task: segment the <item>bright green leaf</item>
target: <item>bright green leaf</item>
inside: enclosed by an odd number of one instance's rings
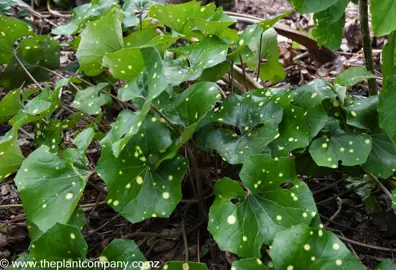
[[[393,270],[395,269],[396,265],[392,263],[390,259],[386,259],[386,260],[379,264],[375,269],[376,270]]]
[[[80,67],[80,71],[82,71],[89,76],[94,76],[100,74],[102,70],[102,59],[106,54],[114,52],[121,49],[124,46],[123,41],[121,24],[123,16],[119,8],[114,8],[105,13],[98,21],[89,22],[87,26],[80,35],[81,39],[76,55],[79,61]]]
[[[27,24],[15,18],[0,15],[0,22],[2,29],[0,32],[0,64],[6,64],[13,58],[14,42],[20,38],[26,36],[31,36],[35,35],[31,28],[29,28]]]
[[[335,83],[348,87],[350,87],[357,83],[367,79],[374,78],[376,77],[371,73],[372,72],[367,71],[365,67],[351,67],[337,76],[333,83]]]
[[[208,229],[222,250],[226,250],[246,258],[261,257],[261,245],[270,244],[277,233],[300,223],[309,224],[313,217],[317,214],[316,207],[309,188],[295,176],[294,161],[288,157],[272,159],[268,156],[259,155],[250,157],[250,161],[246,159],[239,176],[248,190],[246,193],[237,182],[227,178],[216,182],[215,189],[216,198],[210,209]]]
[[[36,224],[41,231],[46,231],[57,223],[66,223],[72,215],[78,203],[90,174],[86,168],[63,159],[56,155],[49,153],[49,148],[45,145],[36,150],[24,161],[15,178],[15,182],[19,191],[27,218]]]
[[[145,65],[141,50],[138,48],[125,48],[115,52],[107,54],[103,57],[103,66],[109,68],[110,73],[115,77],[125,80],[130,80],[136,78],[140,74],[143,69]]]
[[[292,269],[296,270],[317,269],[349,269],[364,270],[365,268],[359,261],[352,252],[350,252],[343,242],[342,242],[332,233],[319,228],[310,228],[302,224],[281,232],[277,234],[270,250],[271,257],[273,261],[275,269]]]
[[[195,26],[191,18],[201,18],[205,19],[214,14],[216,7],[213,3],[206,6],[202,7],[200,2],[191,1],[187,3],[181,4],[170,4],[165,6],[159,4],[151,6],[149,11],[148,16],[158,19],[160,23],[161,23],[169,27],[173,30],[181,34],[189,35]]]
[[[374,33],[376,36],[380,36],[388,34],[392,31],[396,29],[395,19],[396,17],[396,2],[392,0],[372,0],[370,3],[370,8],[372,19],[372,24]]]
[[[95,86],[92,86],[78,92],[77,93],[73,102],[71,105],[75,108],[87,114],[91,115],[95,115],[101,113],[101,106],[111,103],[112,101],[111,97],[105,93],[101,93],[101,90],[107,86],[107,83],[101,83]]]
[[[321,11],[326,9],[334,4],[340,0],[329,0],[325,1],[309,0],[289,0],[295,7],[299,12],[304,13],[312,13]]]
[[[273,60],[267,62],[263,64],[261,64],[260,71],[260,79],[264,81],[269,81],[273,83],[276,83],[284,80],[286,76],[286,73],[283,68],[282,64],[278,61],[273,61]]]
[[[215,37],[208,37],[198,42],[185,46],[171,49],[172,52],[176,53],[179,57],[175,60],[168,58],[165,59],[165,74],[169,82],[173,85],[177,85],[184,81],[194,80],[200,77],[203,71],[225,61],[227,56],[228,44]]]

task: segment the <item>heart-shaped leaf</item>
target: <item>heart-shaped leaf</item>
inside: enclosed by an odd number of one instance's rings
[[[377,110],[378,100],[378,96],[373,96],[368,98],[357,96],[351,96],[351,105],[343,108],[347,111],[346,119],[347,117],[347,124],[356,127],[363,129],[368,129],[372,130],[378,127],[378,114]]]
[[[302,224],[281,232],[277,234],[270,250],[271,257],[273,261],[275,269],[291,269],[295,270],[316,269],[351,269],[362,270],[366,268],[358,261],[353,253],[349,251],[347,247],[332,233],[319,228],[310,228]]]
[[[256,258],[251,258],[247,259],[243,259],[233,262],[231,269],[232,270],[268,270],[268,269],[263,263],[260,259]]]
[[[107,246],[101,254],[99,260],[105,263],[112,263],[117,262],[117,263],[121,262],[124,264],[119,267],[111,268],[117,270],[124,270],[128,265],[132,268],[134,264],[139,265],[136,263],[141,263],[146,261],[146,259],[133,240],[129,240],[119,239],[115,239]],[[145,269],[151,269],[149,268],[142,268]]]
[[[95,134],[95,132],[93,128],[88,128],[84,130],[77,135],[74,140],[74,143],[77,147],[82,155],[84,155],[86,150],[90,144]]]
[[[165,74],[169,82],[173,85],[177,85],[184,81],[194,80],[200,77],[203,71],[208,68],[215,66],[225,61],[227,56],[228,44],[218,38],[213,36],[214,37],[208,37],[196,43],[172,49],[170,50],[180,56],[174,60],[171,58],[165,58]]]
[[[194,24],[191,18],[201,18],[205,19],[210,17],[215,12],[216,6],[212,3],[206,6],[202,7],[199,2],[192,1],[187,3],[174,5],[172,4],[164,6],[159,4],[151,6],[149,11],[148,16],[159,20],[159,22],[169,27],[173,30],[181,34],[191,35],[191,33],[195,25]]]
[[[76,55],[80,65],[80,71],[82,71],[89,76],[94,76],[100,74],[102,71],[102,58],[107,54],[119,50],[124,46],[123,41],[121,23],[123,19],[123,15],[119,8],[114,7],[101,16],[97,21],[89,22],[87,26],[80,35],[81,39]]]
[[[108,148],[103,148],[102,155],[96,168],[99,175],[106,183],[110,191],[106,202],[119,213],[130,221],[135,223],[148,218],[155,217],[169,217],[176,206],[182,198],[181,189],[181,181],[187,169],[187,163],[185,159],[178,156],[170,160],[163,161],[158,168],[148,166],[147,162],[151,159],[157,160],[156,153],[152,156],[150,150],[161,152],[169,146],[169,142],[165,141],[168,137],[161,134],[159,130],[154,134],[150,128],[150,134],[142,133],[145,137],[150,136],[152,137],[147,139],[145,146],[141,141],[131,141],[116,159]]]
[[[72,261],[84,260],[88,251],[88,247],[79,229],[73,226],[57,223],[50,228],[36,240],[32,242],[30,250],[29,259],[38,262],[45,260],[48,262],[60,262],[69,260]]]
[[[385,179],[391,176],[396,170],[396,148],[395,144],[389,137],[389,136],[379,129],[370,134],[372,141],[372,150],[370,153],[366,162],[363,166],[364,170],[377,176]]]
[[[11,92],[10,92],[0,100],[0,123],[4,123],[5,122],[12,118],[22,107],[22,105],[20,97],[20,89],[18,89]]]
[[[121,69],[126,65],[129,67],[124,69],[128,71],[131,66],[131,73],[125,73],[125,77],[132,79],[125,86],[118,91],[118,96],[121,100],[126,101],[139,99],[143,99],[141,108],[143,113],[147,113],[150,107],[152,100],[157,97],[167,88],[168,84],[164,74],[163,65],[161,57],[157,50],[151,46],[147,48],[137,49],[123,49],[126,50],[137,50],[136,53],[140,55],[142,62],[132,60],[122,55],[122,61],[117,63]],[[121,73],[123,72],[116,67],[112,72]],[[117,54],[124,50],[120,50]],[[105,63],[108,60],[104,60]]]
[[[303,182],[298,179],[295,174],[294,161],[289,158],[280,158],[272,159],[268,156],[258,155],[246,160],[242,168],[240,175],[242,181],[248,190],[244,191],[238,183],[227,178],[216,182],[215,189],[216,198],[210,210],[208,229],[222,250],[226,250],[245,258],[260,257],[260,249],[263,244],[270,244],[278,232],[300,223],[309,224],[317,212],[310,190]]]
[[[71,105],[75,108],[90,115],[95,115],[101,113],[101,106],[107,104],[111,104],[112,100],[110,96],[104,93],[101,93],[101,90],[107,86],[107,83],[101,83],[95,86],[92,86],[78,92],[77,93],[73,102]]]
[[[328,116],[322,105],[322,101],[326,99],[335,100],[337,96],[329,84],[322,80],[317,79],[299,88],[294,91],[293,99],[292,103],[296,106],[300,107],[305,111],[304,114],[309,132],[310,139],[313,139],[326,124],[328,120]]]
[[[33,152],[23,163],[15,178],[15,182],[19,191],[27,218],[36,224],[41,231],[46,231],[57,223],[66,223],[72,215],[78,203],[90,174],[91,174],[86,168],[76,163],[74,164],[56,155],[49,153],[49,147],[43,146]]]
[[[25,23],[17,19],[12,17],[4,16],[0,15],[0,24],[2,25],[2,29],[0,32],[1,39],[0,40],[0,64],[7,64],[13,57],[13,50],[14,50],[13,46],[15,41],[22,37],[27,36],[31,36],[35,34],[30,27]]]
[[[353,166],[363,164],[365,163],[372,149],[372,141],[370,136],[363,134],[359,135],[351,134],[339,134],[331,137],[323,136],[314,140],[309,147],[309,151],[317,165],[333,168],[338,168],[338,162],[341,161],[343,166]]]
[[[199,82],[192,85],[177,97],[169,106],[169,112],[175,116],[170,118],[177,123],[185,127],[185,129],[181,137],[181,144],[187,142],[192,136],[197,127],[198,124],[213,107],[220,98],[220,89],[215,83],[207,82]]]

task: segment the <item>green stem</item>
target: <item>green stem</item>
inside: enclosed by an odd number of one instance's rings
[[[368,0],[360,0],[359,4],[360,4],[359,8],[360,12],[361,30],[363,42],[363,45],[365,60],[366,67],[368,71],[372,72],[374,75],[374,67],[372,50],[371,45],[371,41],[369,27],[368,4]],[[368,80],[369,88],[369,96],[373,96],[378,94],[377,87],[377,83],[375,78],[373,78]]]

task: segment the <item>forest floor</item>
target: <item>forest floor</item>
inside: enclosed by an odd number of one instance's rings
[[[184,259],[184,252],[182,220],[184,220],[188,241],[189,259],[208,263],[209,269],[229,269],[229,263],[236,259],[232,254],[220,251],[215,242],[211,237],[200,217],[197,202],[189,192],[190,188],[187,179],[183,187],[185,196],[170,219],[152,219],[136,224],[131,224],[103,203],[107,194],[107,190],[103,182],[98,178],[88,186],[81,200],[88,220],[83,232],[89,246],[88,256],[96,257],[111,240],[117,238],[134,239],[148,259],[164,261]],[[324,226],[341,237],[356,256],[370,269],[386,258],[393,258],[392,245],[396,243],[396,215],[388,209],[386,199],[380,189],[367,185],[362,188],[360,180],[341,182],[342,172],[333,174],[307,178],[301,176],[311,188]],[[25,217],[22,207],[18,206],[21,202],[12,176],[0,183],[0,258],[15,259],[20,254],[27,250],[30,242],[25,222]],[[282,59],[287,75],[286,81],[272,86],[276,87],[295,88],[318,77],[330,80],[337,75],[337,71],[328,66],[316,67],[304,48],[297,47],[290,40],[279,36],[279,45]],[[238,178],[238,169],[227,165],[216,155],[207,155],[196,149],[195,151],[202,181],[206,182],[208,187],[205,191],[206,206],[210,206],[214,199],[212,190],[215,180],[225,176]],[[362,50],[359,42],[359,25],[355,24],[358,14],[356,6],[351,4],[347,11],[347,23],[342,48],[338,53],[344,67],[360,65],[364,63]],[[237,0],[238,4],[236,10],[240,13],[250,14],[262,18],[267,18],[292,9],[287,0]],[[282,22],[293,28],[308,32],[313,26],[312,16],[293,13]],[[373,41],[374,55],[377,66],[380,60],[379,52],[386,40],[380,38]],[[96,160],[100,157],[100,143],[93,143],[88,151],[91,159]],[[75,61],[75,57],[70,51],[62,51],[61,62],[65,65]],[[42,33],[48,33],[53,26],[43,21],[38,21],[36,27],[39,27]],[[362,201],[360,194],[369,190],[375,202]],[[27,153],[34,149],[30,141],[20,141],[21,146]],[[65,23],[67,19],[48,16],[49,20],[56,25]],[[362,84],[352,89],[357,93],[366,94],[367,87]],[[0,125],[0,136],[8,128],[4,125]],[[54,77],[54,82],[59,78]],[[190,178],[188,173],[185,178]]]

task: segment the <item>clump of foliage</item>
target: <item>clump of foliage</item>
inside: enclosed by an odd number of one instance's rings
[[[81,232],[86,220],[79,201],[90,178],[96,175],[102,179],[108,188],[107,205],[133,224],[151,218],[168,218],[182,199],[181,185],[189,167],[192,172],[196,197],[201,203],[201,217],[220,249],[236,254],[240,259],[232,264],[232,269],[366,269],[333,233],[323,229],[311,191],[305,183],[297,177],[297,171],[308,175],[351,168],[375,178],[386,179],[396,172],[396,119],[393,115],[396,94],[395,39],[393,33],[384,52],[391,56],[383,59],[386,70],[385,88],[378,96],[364,97],[352,95],[346,90],[356,83],[374,77],[364,67],[352,68],[341,74],[331,83],[318,79],[297,89],[259,89],[235,93],[225,98],[216,82],[241,63],[259,73],[260,78],[276,82],[284,79],[285,74],[278,60],[277,34],[272,27],[276,20],[264,21],[248,27],[240,34],[229,26],[237,22],[214,4],[202,6],[197,2],[175,5],[151,4],[146,12],[133,1],[125,1],[122,7],[112,1],[94,1],[75,8],[70,23],[53,30],[53,34],[74,35],[75,39],[68,46],[75,51],[79,65],[77,73],[85,76],[65,76],[54,85],[38,83],[48,81],[50,73],[67,74],[60,66],[60,44],[49,35],[36,35],[28,25],[12,17],[0,16],[0,63],[6,67],[0,75],[0,85],[9,91],[0,102],[0,123],[8,122],[13,127],[0,139],[0,181],[16,172],[14,180],[21,197],[32,242],[25,260],[86,260],[87,245]],[[215,199],[208,213],[202,194],[202,188],[194,154],[197,146],[205,151],[215,151],[226,163],[241,167],[238,179],[217,179],[214,188]],[[318,24],[314,34],[320,43],[337,48],[327,25],[344,21],[343,9],[349,1],[294,1],[296,8],[303,12],[315,12]],[[129,240],[114,240],[102,253],[100,259],[136,261],[145,260],[135,243]],[[35,150],[25,158],[18,145],[19,130],[28,124],[34,124]],[[383,10],[376,7],[384,1],[372,1],[374,32],[380,35],[396,29],[389,12],[380,23],[376,19]],[[163,269],[207,269],[204,264],[189,262],[168,262]],[[95,165],[87,158],[86,151],[92,141],[100,141],[101,153],[99,161]],[[115,104],[122,108],[110,128],[102,123],[106,110]],[[77,129],[72,146],[62,139],[63,131]],[[296,158],[315,162],[309,169],[296,168]],[[68,111],[69,117],[61,120],[56,117],[59,110]],[[35,83],[36,87],[22,92],[22,83]],[[86,122],[85,129],[78,129],[76,124]],[[63,90],[67,84],[71,89],[66,95]]]

